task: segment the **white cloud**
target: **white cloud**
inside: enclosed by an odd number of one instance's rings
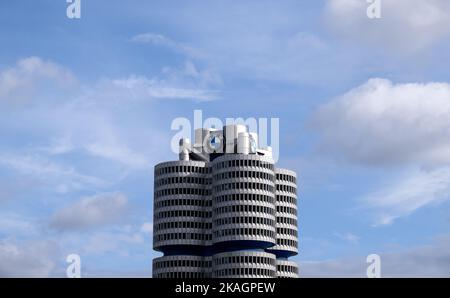
[[[124,194],[118,193],[107,193],[83,198],[76,202],[57,211],[53,216],[50,225],[54,228],[62,231],[79,230],[120,222],[125,214],[127,207],[128,199]]]
[[[95,255],[109,253],[113,253],[120,256],[130,256],[130,245],[143,245],[144,241],[142,234],[138,233],[127,233],[117,231],[113,232],[104,232],[96,233],[90,236],[87,241],[83,249],[83,252],[90,255],[95,254]]]
[[[382,190],[367,195],[363,200],[363,205],[375,214],[374,225],[390,224],[397,218],[409,215],[421,207],[437,204],[450,198],[450,85],[446,83],[415,83],[395,84],[385,79],[372,79],[364,84],[319,107],[310,124],[313,129],[319,133],[319,150],[328,154],[337,160],[376,167],[384,169],[404,166],[403,171],[409,174],[394,179],[391,172],[388,178],[390,182],[377,186]]]
[[[190,45],[185,43],[177,42],[170,38],[161,34],[151,33],[153,32],[147,32],[149,33],[144,33],[133,36],[131,39],[132,42],[144,44],[150,44],[156,46],[161,46],[166,47],[172,50],[188,56],[194,58],[199,58],[205,56],[203,52],[196,48]]]
[[[45,146],[39,149],[49,154],[50,155],[56,155],[68,153],[74,150],[75,148],[70,136],[66,135],[67,136],[53,138],[48,146]]]
[[[157,34],[149,32],[150,33],[145,33],[136,35],[131,38],[132,43],[133,42],[140,43],[148,43],[156,45],[161,45],[165,46],[176,47],[177,43],[165,36],[160,34]]]
[[[76,80],[70,71],[59,65],[50,61],[45,61],[38,57],[30,57],[19,60],[17,64],[13,67],[0,72],[0,102],[5,101],[13,102],[18,100],[22,101],[26,100],[38,89],[43,87],[48,82],[56,83],[61,86],[70,86],[76,84]]]
[[[99,178],[79,173],[72,167],[67,167],[38,155],[25,155],[9,154],[0,153],[0,165],[3,165],[20,173],[20,174],[33,177],[37,179],[45,181],[53,187],[53,191],[65,193],[70,190],[76,190],[87,187],[102,187],[106,186],[106,182]]]
[[[338,238],[353,244],[357,244],[359,242],[360,238],[360,237],[354,234],[349,232],[345,233],[336,233],[338,232],[334,233],[334,236],[338,237]]]
[[[147,234],[152,234],[153,232],[153,223],[149,222],[144,223],[141,227],[141,229],[140,229],[142,233]]]
[[[209,89],[209,84],[220,85],[221,81],[220,77],[209,70],[198,70],[192,61],[187,61],[181,70],[170,67],[164,68],[160,76],[149,77],[132,74],[128,76],[117,78],[103,78],[93,85],[87,86],[78,85],[76,77],[65,67],[51,61],[46,61],[39,57],[28,57],[18,61],[14,66],[0,72],[0,103],[38,99],[41,106],[49,103],[56,94],[63,95],[66,99],[62,104],[69,102],[84,100],[86,105],[101,101],[119,100],[123,102],[128,102],[132,99],[144,100],[153,99],[184,99],[200,101],[217,99],[218,91]],[[70,93],[66,92],[59,94],[59,87],[78,87],[71,89]]]
[[[302,4],[287,1],[285,4],[267,2],[262,5],[250,2],[234,7],[223,9],[211,4],[189,5],[182,8],[185,13],[176,16],[177,22],[189,24],[187,31],[194,31],[194,35],[185,34],[189,40],[189,44],[179,42],[160,34],[150,33],[134,36],[132,40],[139,43],[146,43],[155,46],[162,46],[183,54],[189,59],[206,63],[210,68],[223,74],[230,74],[235,78],[244,78],[252,80],[261,80],[309,83],[315,85],[337,79],[330,72],[330,65],[334,65],[339,68],[341,73],[349,69],[350,59],[343,56],[341,51],[336,52],[318,35],[305,31],[305,25],[298,12],[303,9]],[[233,19],[233,23],[221,21],[225,19]],[[248,17],[248,11],[252,11],[252,17]]]
[[[331,47],[319,36],[305,31],[293,31],[291,27],[286,34],[281,34],[273,28],[261,32],[261,28],[250,28],[239,34],[231,34],[227,32],[216,32],[216,36],[207,36],[208,43],[204,45],[212,55],[205,60],[225,73],[229,73],[238,78],[243,77],[252,80],[262,80],[300,84],[320,85],[325,81],[333,82],[337,79],[329,74],[330,65],[338,67],[345,73],[348,68],[348,59],[342,56],[341,52],[332,51]],[[279,31],[287,30],[284,26],[280,26]],[[294,25],[301,29],[301,25]]]
[[[195,89],[195,87],[200,88],[204,90],[203,92],[209,93],[212,99],[217,98],[218,92],[213,90],[209,90],[211,86],[222,86],[223,82],[221,77],[215,72],[210,69],[199,69],[193,62],[189,60],[185,62],[184,67],[180,68],[167,67],[163,68],[162,72],[167,79],[167,81],[174,85],[187,86],[192,89]]]
[[[23,235],[33,235],[36,231],[36,224],[31,221],[17,214],[10,213],[6,213],[2,212],[0,215],[0,234],[10,235],[14,235],[15,237]]]
[[[138,153],[132,152],[126,145],[118,143],[107,143],[100,141],[92,143],[85,146],[86,150],[92,155],[101,157],[117,161],[135,169],[142,168],[149,168],[150,164],[146,157]]]
[[[62,194],[75,190],[80,190],[86,186],[100,186],[106,183],[100,179],[77,173],[77,171],[95,172],[97,176],[109,181],[118,181],[108,173],[113,171],[120,172],[119,176],[122,180],[129,172],[148,168],[161,152],[157,150],[156,143],[170,136],[160,133],[157,121],[152,121],[154,112],[153,105],[158,100],[170,99],[202,101],[216,99],[219,93],[208,87],[221,81],[208,71],[199,69],[191,62],[187,62],[181,69],[165,68],[160,75],[151,77],[131,75],[117,78],[104,78],[85,86],[78,85],[69,92],[64,92],[54,86],[76,80],[67,68],[50,61],[45,61],[38,57],[30,57],[21,60],[8,70],[3,71],[0,76],[0,88],[4,94],[8,93],[8,100],[21,95],[22,90],[31,90],[28,85],[37,87],[32,96],[27,97],[33,104],[22,106],[11,113],[5,112],[0,119],[0,126],[9,127],[6,138],[15,138],[14,148],[6,148],[0,155],[0,165],[7,166],[27,175],[32,175],[44,180],[57,180],[51,187]],[[101,158],[94,170],[86,164],[96,158]],[[22,155],[15,153],[20,148]],[[0,191],[0,198],[5,195]],[[143,110],[147,111],[144,116]]]
[[[150,79],[142,76],[131,76],[124,79],[115,79],[111,81],[113,87],[115,92],[119,92],[118,94],[126,95],[132,99],[139,99],[143,100],[148,99],[186,99],[200,101],[208,101],[217,99],[217,91],[205,89],[193,86],[177,86],[169,82],[154,79]]]
[[[381,273],[382,277],[450,277],[450,235],[443,235],[435,240],[432,244],[405,249],[394,253],[379,253],[381,260]],[[366,277],[366,271],[369,264],[366,261],[366,256],[352,257],[339,259],[315,262],[307,261],[300,262],[300,277]]]
[[[368,195],[363,201],[366,208],[371,209],[375,214],[374,226],[391,224],[396,219],[400,217],[409,215],[418,209],[425,206],[434,205],[450,200],[450,168],[446,167],[428,171],[418,171],[414,173],[410,173],[399,181],[393,182],[384,187],[380,187],[382,190]]]
[[[360,0],[328,0],[325,10],[326,19],[332,29],[336,31],[340,36],[346,37],[358,43],[365,42],[376,48],[382,49],[389,48],[404,54],[419,51],[429,47],[443,39],[450,34],[450,2],[446,0],[431,0],[427,1],[419,0],[381,0],[381,9],[382,19],[368,19],[366,12],[369,5],[366,1]]]
[[[55,267],[55,253],[58,253],[57,245],[53,243],[44,241],[24,242],[19,244],[4,240],[0,242],[0,277],[49,277],[54,269]]]
[[[342,95],[319,108],[310,126],[320,133],[320,148],[337,158],[370,165],[416,164],[428,166],[446,164],[450,163],[450,85],[446,83],[425,83],[395,84],[385,79],[371,79],[366,83]]]

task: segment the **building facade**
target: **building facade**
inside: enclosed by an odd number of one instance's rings
[[[298,254],[297,204],[297,177],[295,172],[275,167],[270,148],[258,148],[257,134],[247,132],[246,125],[229,125],[220,130],[210,129],[196,129],[194,145],[187,139],[180,140],[180,160],[161,163],[155,166],[154,175],[154,223],[153,248],[164,255],[153,260],[153,278],[269,278],[280,277],[291,278],[299,276],[297,264],[288,258]]]

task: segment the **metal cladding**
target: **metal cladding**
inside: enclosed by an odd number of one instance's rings
[[[155,166],[154,205],[154,223],[153,248],[165,254],[153,260],[153,278],[222,278],[247,277],[251,278],[298,277],[298,268],[295,262],[287,259],[298,253],[297,204],[297,177],[294,171],[275,168],[271,155],[271,150],[257,150],[257,135],[248,133],[244,125],[234,126],[226,126],[223,131],[217,130],[201,129],[196,131],[195,145],[191,146],[189,140],[180,141],[180,160],[161,163]]]

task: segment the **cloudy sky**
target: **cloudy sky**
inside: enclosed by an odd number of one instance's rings
[[[276,1],[247,0],[230,6],[230,1],[156,1],[82,0],[81,20],[67,19],[65,0],[19,1],[0,2],[0,242],[0,276],[65,276],[66,256],[75,252],[82,257],[82,276],[151,276],[151,259],[159,254],[152,251],[152,168],[156,163],[177,158],[170,150],[171,122],[176,117],[193,118],[193,110],[201,109],[204,117],[276,117],[280,119],[280,165],[295,169],[299,175],[299,207],[300,253],[295,259],[300,263],[302,276],[365,276],[367,255],[374,253],[381,255],[382,276],[450,276],[450,2],[446,0],[382,0],[382,19],[366,18],[366,0]]]

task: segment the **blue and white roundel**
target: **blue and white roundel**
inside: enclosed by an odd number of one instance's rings
[[[223,141],[221,136],[216,134],[212,134],[209,138],[208,140],[208,144],[207,144],[211,153],[214,152],[221,152],[221,151],[223,147]]]

